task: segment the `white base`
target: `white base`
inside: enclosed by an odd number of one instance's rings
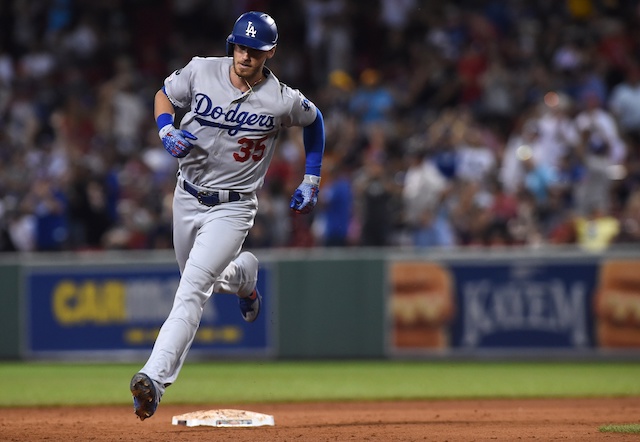
[[[249,411],[229,409],[219,409],[217,410],[207,410],[192,412],[172,417],[172,424],[190,427],[199,426],[228,427],[244,427],[275,426],[274,416]]]

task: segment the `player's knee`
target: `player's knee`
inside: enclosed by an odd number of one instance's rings
[[[258,265],[258,260],[256,256],[252,253],[248,251],[243,251],[238,257],[236,261],[240,264],[245,265],[257,267]]]

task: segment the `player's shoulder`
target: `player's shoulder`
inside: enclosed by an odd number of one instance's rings
[[[293,88],[290,87],[279,79],[271,70],[266,67],[264,67],[263,71],[272,86],[270,87],[274,88],[274,87],[278,89],[280,93],[280,97],[284,100],[294,97],[296,95]]]
[[[193,56],[190,63],[196,64],[211,65],[230,65],[230,58],[226,57],[216,56]]]
[[[301,103],[303,108],[308,109],[311,102],[300,90],[292,87],[280,81],[280,91],[283,101],[289,103],[293,104],[297,103]]]
[[[223,75],[228,71],[231,61],[228,57],[204,56],[194,56],[182,70],[192,79],[202,76],[209,77],[217,77]]]
[[[277,78],[277,77],[272,71],[265,67],[265,73],[268,79],[269,86],[265,89],[265,93],[271,94],[277,98],[271,101],[275,106],[275,103],[283,109],[286,114],[299,109],[303,111],[308,111],[314,108],[314,104],[307,99],[299,90],[291,87]]]
[[[276,78],[277,83],[279,86],[280,93],[284,101],[285,100],[296,100],[303,95],[300,90],[290,86],[287,84],[281,81]]]

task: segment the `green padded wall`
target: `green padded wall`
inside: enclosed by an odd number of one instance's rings
[[[283,358],[355,358],[380,357],[384,355],[384,260],[338,259],[306,259],[293,261],[280,261],[277,267],[278,327],[279,343],[278,355]]]
[[[0,264],[0,359],[16,359],[20,357],[20,323],[21,319],[20,298],[20,266],[16,264]]]

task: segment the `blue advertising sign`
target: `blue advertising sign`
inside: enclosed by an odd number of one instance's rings
[[[593,300],[598,270],[598,262],[580,263],[524,261],[517,261],[502,264],[478,265],[450,264],[449,269],[455,278],[458,315],[451,325],[451,346],[464,348],[586,348],[594,346]]]
[[[427,260],[393,261],[389,266],[390,290],[388,308],[390,323],[388,340],[392,354],[427,353],[442,351],[476,352],[557,349],[587,350],[597,348],[596,327],[595,303],[600,265],[598,261],[585,259],[568,261],[536,260],[519,259],[513,260],[500,260],[494,259],[486,262],[472,261],[431,262]]]
[[[178,266],[165,266],[152,265],[136,269],[126,266],[66,268],[29,268],[25,274],[27,300],[26,304],[27,352],[31,354],[58,352],[91,352],[151,349],[160,328],[172,307],[174,295],[179,282]],[[220,352],[264,353],[270,346],[268,329],[271,300],[267,292],[268,271],[260,268],[258,288],[263,295],[262,313],[255,322],[248,324],[241,318],[236,295],[214,294],[205,306],[200,326],[192,346],[193,350],[205,350],[214,354]]]

